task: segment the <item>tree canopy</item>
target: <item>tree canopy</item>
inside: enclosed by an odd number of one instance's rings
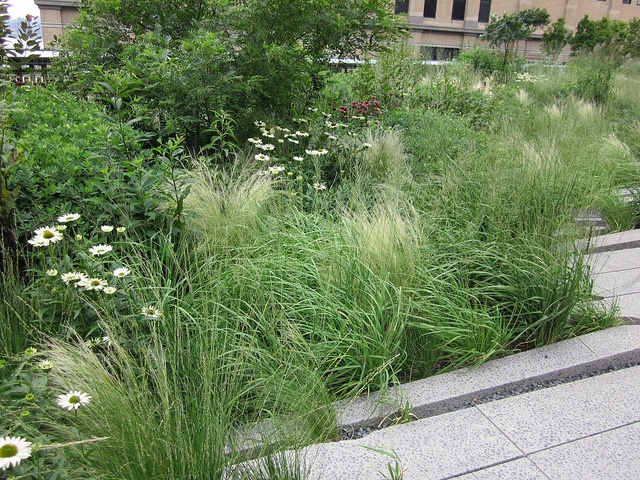
[[[537,28],[547,25],[549,22],[549,14],[545,9],[533,8],[507,14],[506,12],[502,17],[498,17],[496,13],[492,15],[489,22],[486,26],[483,38],[488,42],[491,47],[504,48],[503,65],[507,63],[510,54],[519,41],[529,39]]]
[[[55,67],[69,86],[84,94],[90,93],[96,76],[122,70],[146,83],[138,92],[137,98],[152,114],[163,118],[162,124],[191,137],[194,144],[201,143],[200,134],[208,128],[215,113],[224,110],[240,119],[255,110],[287,112],[301,99],[307,98],[322,86],[329,58],[333,56],[356,57],[383,50],[403,32],[404,21],[393,14],[393,5],[386,0],[151,0],[143,2],[136,0],[84,0],[76,25],[61,39],[62,52]]]

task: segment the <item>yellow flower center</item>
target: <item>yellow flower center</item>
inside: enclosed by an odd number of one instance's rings
[[[18,453],[18,447],[12,444],[6,444],[1,447],[0,448],[0,458],[10,458],[14,456]]]
[[[75,395],[73,396],[71,396],[68,401],[71,404],[75,404],[80,403],[81,400],[79,396]]]
[[[49,230],[45,230],[43,234],[43,238],[48,239],[53,238],[55,236],[54,233]]]

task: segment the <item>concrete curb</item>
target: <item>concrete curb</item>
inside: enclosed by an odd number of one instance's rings
[[[486,395],[494,393],[505,394],[511,391],[532,386],[544,381],[559,380],[576,375],[597,373],[612,367],[619,368],[640,362],[640,325],[622,325],[487,362],[476,368],[466,368],[398,386],[385,394],[375,393],[366,397],[361,397],[337,407],[339,424],[344,427],[356,429],[363,426],[383,426],[393,423],[397,417],[406,417],[410,414],[418,418],[425,418],[457,410]]]

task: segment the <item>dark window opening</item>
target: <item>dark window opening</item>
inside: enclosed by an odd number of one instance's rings
[[[489,21],[490,15],[491,4],[491,0],[480,0],[479,12],[478,17],[478,22],[481,23],[486,23]]]
[[[409,13],[408,12],[409,4],[409,0],[403,0],[405,1],[400,0],[396,0],[395,3],[395,14]]]
[[[631,4],[631,0],[622,0],[622,3],[625,4]]]
[[[437,0],[425,0],[424,7],[424,11],[423,16],[427,18],[436,18]]]
[[[453,0],[452,16],[451,16],[452,20],[464,20],[466,7],[466,0]]]

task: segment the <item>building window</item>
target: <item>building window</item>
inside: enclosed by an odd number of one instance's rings
[[[395,3],[395,14],[408,13],[409,4],[409,0],[403,0],[405,1],[400,0],[396,0]]]
[[[427,18],[436,18],[437,0],[425,0],[424,7],[424,11],[423,16]]]
[[[466,0],[453,0],[452,17],[451,15],[452,20],[464,20],[466,7]]]
[[[480,0],[480,4],[478,18],[478,22],[481,23],[486,23],[489,21],[490,15],[491,4],[491,0]]]
[[[631,4],[631,0],[622,0],[622,3],[625,4]]]

